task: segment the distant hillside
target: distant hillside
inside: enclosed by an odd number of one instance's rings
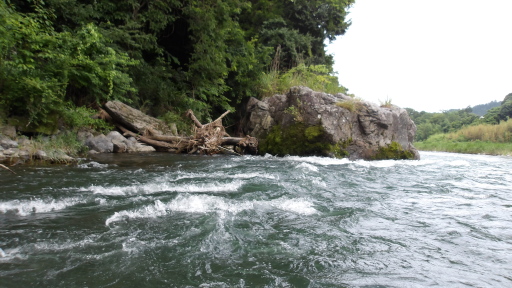
[[[484,116],[487,112],[489,110],[493,108],[497,107],[501,105],[501,101],[495,101],[492,101],[486,104],[482,104],[472,107],[472,113],[473,113],[480,116]]]
[[[449,113],[464,110],[468,111],[468,108],[472,109],[471,110],[470,112],[479,116],[485,116],[488,110],[500,106],[502,102],[500,101],[495,101],[497,100],[484,104],[480,104],[473,107],[467,106],[469,107],[464,109],[450,109],[442,112]]]

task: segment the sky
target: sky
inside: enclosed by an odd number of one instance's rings
[[[512,6],[512,0],[375,0],[356,0],[355,4],[350,8],[348,17],[352,23],[345,35],[341,36],[327,46],[328,53],[333,54],[335,62],[334,68],[338,73],[340,83],[359,98],[379,104],[389,100],[394,104],[404,108],[412,108],[418,111],[437,112],[488,103],[494,100],[502,101],[507,94],[512,93]]]

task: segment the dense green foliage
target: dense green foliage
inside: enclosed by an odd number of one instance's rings
[[[455,131],[465,126],[470,125],[479,118],[476,114],[473,114],[471,108],[467,108],[462,110],[455,110],[450,112],[430,113],[424,111],[418,112],[410,108],[406,108],[411,118],[415,123],[417,127],[416,137],[415,140],[420,141],[427,139],[429,136],[440,133],[446,133]]]
[[[71,126],[78,124],[69,117],[79,107],[95,108],[112,99],[124,101],[152,115],[178,119],[184,110],[191,108],[200,119],[204,120],[226,109],[231,109],[248,97],[277,92],[285,86],[300,83],[306,79],[314,79],[318,90],[343,91],[332,71],[333,57],[326,55],[324,41],[343,34],[350,24],[346,19],[348,9],[354,0],[309,1],[305,0],[204,0],[129,0],[125,1],[49,0],[1,0],[0,5],[0,105],[0,113],[10,117],[19,116],[28,117],[30,125],[40,125],[46,122],[64,122]],[[267,81],[271,73],[279,80],[279,87]]]

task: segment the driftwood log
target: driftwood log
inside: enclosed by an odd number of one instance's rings
[[[0,164],[0,168],[6,169],[7,170],[14,174],[17,174],[9,168],[2,164]]]
[[[127,109],[122,102],[105,104],[106,111],[111,117],[113,124],[126,136],[131,136],[144,143],[153,147],[158,151],[195,154],[210,155],[221,153],[225,153],[241,155],[257,153],[258,139],[250,136],[242,137],[230,137],[222,124],[222,119],[231,111],[227,111],[215,120],[206,124],[202,124],[195,116],[192,110],[189,109],[186,113],[186,117],[190,118],[194,124],[194,131],[193,136],[177,136],[167,132],[162,126],[158,119],[151,119],[149,126],[141,124],[140,111],[133,112],[131,107]],[[129,124],[133,119],[137,119],[137,125]],[[134,117],[131,113],[136,113]]]

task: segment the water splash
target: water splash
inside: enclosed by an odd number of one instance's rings
[[[76,205],[80,203],[84,203],[87,201],[85,199],[78,197],[74,197],[70,198],[66,198],[57,200],[49,198],[49,199],[16,200],[0,202],[0,213],[14,213],[23,216],[40,213],[44,213],[66,209],[68,207]]]

